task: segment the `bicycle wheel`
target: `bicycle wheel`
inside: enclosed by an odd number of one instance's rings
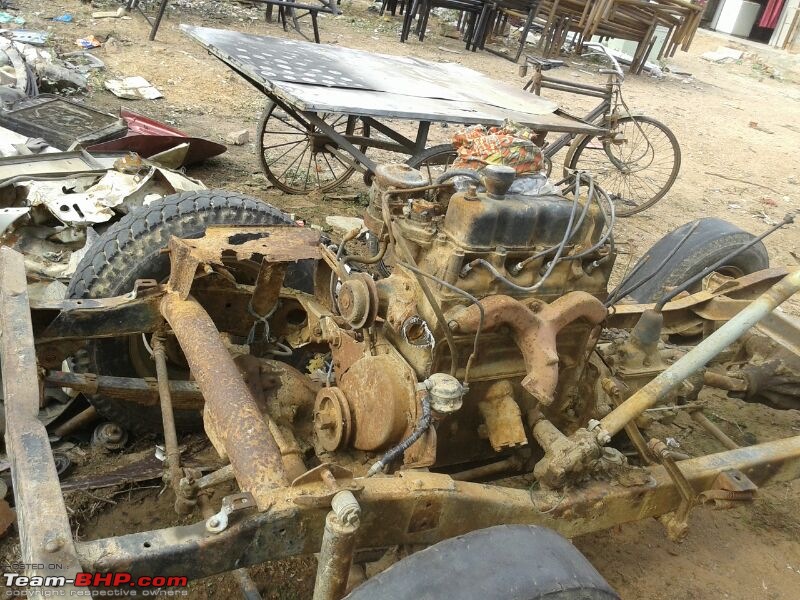
[[[452,144],[443,144],[429,148],[407,160],[406,164],[411,167],[420,170],[432,182],[439,176],[449,169],[454,161],[457,157],[457,152]]]
[[[606,141],[601,143],[596,137],[586,136],[576,141],[575,149],[568,155],[564,176],[575,170],[587,171],[615,202],[617,216],[624,217],[638,213],[652,206],[663,197],[676,180],[681,165],[681,153],[677,139],[667,126],[652,118],[643,116],[619,118],[612,134],[618,141]]]
[[[272,101],[268,101],[264,112],[259,123],[257,142],[257,149],[262,168],[268,180],[277,188],[291,194],[302,194],[317,190],[324,192],[335,188],[345,182],[356,170],[347,160],[354,161],[352,157],[342,157],[347,151],[339,149],[336,143],[300,115],[289,114]],[[369,127],[360,119],[353,119],[344,114],[322,113],[317,115],[341,134],[369,137]],[[363,144],[360,148],[362,154],[367,149]]]

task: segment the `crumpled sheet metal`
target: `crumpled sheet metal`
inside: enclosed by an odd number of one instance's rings
[[[100,223],[108,221],[113,218],[115,213],[112,209],[121,205],[135,195],[141,196],[142,204],[146,204],[157,198],[174,192],[206,189],[203,184],[177,173],[167,171],[153,167],[145,175],[124,173],[114,170],[110,170],[92,185],[81,192],[68,193],[63,190],[75,190],[74,184],[70,189],[69,184],[78,180],[60,180],[43,182],[33,181],[28,184],[28,202],[31,206],[44,205],[60,221],[66,225],[76,225]],[[151,191],[151,187],[160,188]]]
[[[137,191],[147,183],[149,179],[113,171],[109,171],[93,185],[82,192],[74,193],[65,193],[64,181],[31,182],[28,188],[28,201],[31,206],[44,205],[60,221],[66,225],[74,225],[90,223],[101,223],[110,220],[114,215],[112,208],[122,204],[127,197]]]
[[[26,269],[33,285],[70,277],[75,271],[79,262],[97,237],[92,225],[107,222],[138,207],[149,204],[159,198],[178,192],[207,189],[202,183],[175,171],[152,166],[142,173],[125,173],[112,169],[100,174],[71,176],[66,172],[64,178],[47,181],[20,180],[16,185],[27,187],[27,207],[0,207],[0,234],[5,244],[14,248],[24,255]],[[41,219],[49,211],[62,225],[53,228],[50,222],[42,224]],[[29,290],[37,298],[50,290],[43,288]],[[28,214],[32,215],[30,220],[22,218]]]

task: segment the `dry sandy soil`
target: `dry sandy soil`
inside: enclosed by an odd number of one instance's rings
[[[659,79],[630,76],[624,86],[628,105],[667,122],[680,140],[684,166],[669,195],[649,211],[620,222],[617,236],[624,250],[638,257],[660,236],[684,222],[704,216],[724,217],[750,232],[759,232],[800,205],[800,171],[797,155],[800,144],[800,87],[790,81],[771,78],[763,56],[747,56],[739,63],[721,65],[704,62],[698,56],[724,42],[700,32],[690,53],[680,53],[667,63],[693,75]],[[698,509],[692,514],[690,538],[680,545],[668,541],[659,522],[651,521],[629,524],[610,531],[582,537],[574,541],[625,599],[700,599],[713,598],[794,600],[800,597],[800,482],[765,489],[752,506],[721,512]],[[15,0],[32,29],[43,24],[42,19],[67,11],[76,16],[72,24],[49,23],[56,47],[72,51],[75,39],[91,34],[116,38],[116,50],[96,50],[108,69],[94,81],[88,99],[96,107],[117,110],[121,102],[102,88],[103,77],[143,75],[161,90],[166,98],[152,102],[123,102],[135,110],[173,123],[186,131],[222,141],[227,132],[248,128],[252,138],[265,98],[177,30],[181,22],[298,38],[296,34],[248,17],[213,17],[184,9],[168,13],[155,43],[148,43],[146,26],[139,15],[129,20],[91,20],[91,7],[76,0]],[[515,65],[487,53],[465,53],[457,41],[432,33],[422,42],[398,43],[399,18],[380,18],[362,1],[342,0],[343,17],[321,19],[322,41],[343,46],[457,62],[518,86],[522,84]],[[284,195],[269,188],[259,169],[253,145],[229,148],[229,152],[188,173],[212,187],[232,189],[261,198],[316,224],[323,224],[326,214],[360,215],[358,202]],[[128,532],[176,523],[168,493],[158,497],[153,489],[130,493],[131,502],[107,503],[83,498],[84,518],[76,519],[81,537],[95,538],[118,533],[121,521]],[[748,444],[800,432],[800,414],[716,398],[712,414],[735,440]],[[308,558],[252,570],[268,598],[304,598],[309,596],[315,560]],[[778,232],[766,243],[774,265],[798,265],[800,237],[796,226]],[[192,585],[191,598],[235,598],[235,585],[229,577],[215,577]],[[589,81],[588,66],[574,63],[558,75]],[[432,128],[433,143],[448,141],[453,129]],[[5,556],[14,555],[16,540],[6,539],[1,543]],[[363,184],[354,177],[345,191],[365,192]],[[690,424],[678,429],[679,440],[689,443]],[[587,106],[552,95],[577,112]]]

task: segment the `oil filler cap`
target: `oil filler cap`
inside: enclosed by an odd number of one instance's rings
[[[516,176],[516,170],[511,166],[490,164],[481,169],[482,181],[490,198],[498,199],[502,198],[506,195]]]

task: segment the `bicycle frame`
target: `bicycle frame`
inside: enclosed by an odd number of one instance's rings
[[[605,86],[585,84],[547,76],[543,74],[544,63],[528,56],[528,61],[533,63],[535,71],[533,75],[523,88],[540,96],[543,88],[586,96],[601,98],[600,103],[585,115],[581,120],[588,124],[594,125],[607,123],[613,115],[619,103],[619,96],[624,76],[617,61],[603,45],[591,43],[584,46],[600,50],[612,62],[613,68],[606,71],[609,76]],[[570,143],[578,134],[565,133],[552,142],[543,147],[544,157],[551,158]],[[559,109],[556,113],[577,118]],[[610,133],[611,127],[605,129]]]

